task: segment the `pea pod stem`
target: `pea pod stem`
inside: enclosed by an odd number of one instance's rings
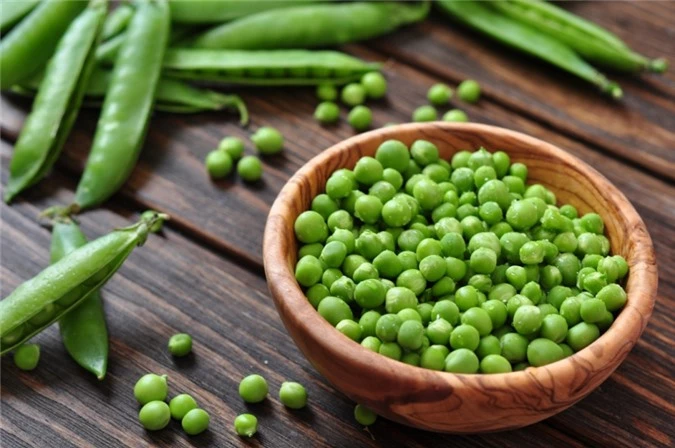
[[[429,1],[420,3],[384,2],[323,3],[315,5],[304,5],[275,10],[260,12],[208,30],[191,40],[191,46],[198,48],[251,50],[326,47],[364,40],[388,33],[403,25],[419,21],[425,18],[429,10]]]
[[[89,296],[59,320],[59,329],[63,343],[71,357],[82,367],[93,374],[101,381],[105,376],[107,368],[109,346],[108,339],[108,334],[103,307],[102,300],[98,291],[92,291]],[[51,258],[52,262],[57,262],[75,250],[87,244],[86,238],[78,226],[71,218],[61,218],[54,221],[52,229]]]
[[[44,177],[58,157],[75,120],[83,98],[85,88],[93,69],[93,51],[98,41],[107,6],[106,0],[94,0],[86,10],[76,18],[63,36],[57,47],[55,55],[51,60],[39,85],[37,95],[30,113],[16,143],[10,166],[10,173],[4,198],[8,203],[19,193]]]
[[[78,209],[88,208],[102,203],[118,190],[127,179],[133,169],[141,151],[154,101],[165,51],[168,42],[170,21],[169,10],[166,0],[148,0],[138,4],[134,15],[129,24],[124,42],[117,58],[94,138],[91,151],[83,174],[76,191],[75,203]]]
[[[469,0],[439,0],[438,4],[444,11],[461,23],[475,29],[492,38],[504,44],[528,54],[537,57],[573,74],[597,86],[600,90],[616,99],[621,98],[623,94],[621,89],[616,83],[609,80],[601,73],[581,58],[577,53],[564,43],[547,35],[528,25],[501,14],[480,2]]]
[[[0,355],[4,354],[26,341],[60,319],[79,305],[102,286],[119,268],[136,246],[142,245],[153,227],[158,222],[168,219],[167,214],[153,213],[149,215],[144,215],[138,223],[112,232],[74,250],[55,262],[31,279],[21,284],[7,297],[0,302]]]
[[[335,51],[285,50],[250,51],[240,50],[220,50],[182,48],[168,50],[163,63],[165,75],[178,78],[246,85],[295,85],[344,84],[359,79],[367,72],[379,70],[380,64],[366,62],[346,54]]]
[[[40,0],[25,0],[21,1],[6,1],[2,2],[2,6],[0,12],[0,32],[4,33],[31,12],[36,7]]]
[[[550,3],[538,0],[505,0],[496,2],[487,2],[490,6],[506,16],[530,26],[562,42],[567,45],[588,61],[611,69],[628,72],[637,72],[645,70],[660,72],[665,71],[667,65],[663,59],[651,60],[633,51],[622,41],[617,36],[602,28],[562,9]]]
[[[315,3],[319,0],[257,0],[253,1],[239,0],[192,0],[188,2],[184,1],[172,1],[169,3],[171,8],[171,17],[173,21],[178,23],[201,24],[206,24],[221,23],[260,12],[273,9],[278,9],[298,5],[303,5],[311,3]]]

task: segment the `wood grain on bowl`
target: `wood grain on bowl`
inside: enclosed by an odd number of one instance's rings
[[[651,314],[657,290],[657,273],[653,247],[645,226],[634,208],[619,190],[595,170],[560,148],[523,134],[496,127],[474,124],[429,123],[394,126],[356,136],[334,146],[313,159],[295,174],[281,191],[270,212],[263,242],[265,271],[276,306],[289,333],[310,362],[339,390],[355,401],[366,405],[385,417],[415,427],[442,432],[471,433],[518,428],[544,419],[569,407],[598,387],[618,366],[638,340]],[[367,350],[338,332],[316,312],[306,299],[293,274],[298,249],[293,230],[294,219],[310,206],[311,199],[322,191],[330,174],[340,168],[352,168],[360,157],[373,155],[380,144],[387,139],[398,139],[409,145],[417,139],[427,139],[438,146],[442,157],[448,159],[460,149],[474,150],[482,146],[491,151],[502,150],[510,154],[512,162],[526,163],[529,169],[529,182],[542,183],[555,193],[559,201],[574,205],[583,213],[593,210],[603,217],[613,253],[623,255],[631,268],[626,284],[628,302],[609,330],[587,348],[566,359],[546,366],[508,374],[486,375],[461,375],[431,371],[394,361]]]

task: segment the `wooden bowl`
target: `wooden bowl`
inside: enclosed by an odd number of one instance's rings
[[[279,313],[294,341],[314,367],[339,390],[356,402],[367,406],[386,418],[415,427],[439,432],[468,433],[513,429],[534,423],[566,409],[593,391],[619,366],[640,336],[652,312],[657,288],[657,271],[652,243],[644,224],[633,207],[619,190],[593,168],[559,148],[530,136],[501,128],[476,124],[437,123],[407,124],[382,129],[355,136],[328,149],[310,161],[291,178],[276,200],[270,212],[264,236],[264,263],[269,286]],[[559,201],[576,206],[580,213],[595,211],[603,217],[613,253],[624,255],[630,267],[626,285],[628,302],[608,331],[588,347],[570,357],[546,366],[513,373],[488,375],[479,374],[471,375],[433,371],[404,364],[369,351],[341,334],[319,315],[307,300],[294,277],[297,249],[293,227],[296,216],[309,208],[312,198],[323,192],[325,183],[331,173],[340,168],[352,168],[361,156],[373,156],[380,143],[389,139],[398,139],[410,146],[416,139],[426,139],[437,144],[443,158],[448,159],[458,150],[484,148],[507,151],[513,162],[525,162],[529,169],[529,181],[544,184],[556,194]]]

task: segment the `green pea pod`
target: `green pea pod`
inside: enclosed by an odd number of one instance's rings
[[[6,1],[2,2],[2,7],[0,7],[0,32],[4,32],[11,28],[33,10],[40,0],[25,0],[21,1]]]
[[[126,28],[134,13],[134,9],[132,5],[128,3],[122,3],[113,11],[109,13],[104,24],[102,34],[102,40],[107,40],[112,38],[123,32]]]
[[[59,328],[64,345],[72,358],[82,367],[95,375],[101,381],[106,375],[109,347],[107,330],[102,301],[98,291],[92,291],[81,303],[66,314],[59,321]],[[52,264],[57,262],[75,250],[87,244],[86,238],[74,221],[65,218],[54,221],[52,232],[51,255]]]
[[[0,302],[0,355],[5,354],[60,319],[79,305],[106,282],[119,268],[135,247],[143,244],[152,228],[158,223],[168,219],[167,215],[155,213],[143,216],[139,222],[131,226],[116,230],[85,245],[71,252],[16,288],[11,294]]]
[[[71,1],[51,0],[46,0],[41,3],[29,14],[0,41],[0,67],[2,67],[2,75],[0,79],[0,88],[6,89],[37,72],[53,54],[59,40],[69,26],[71,21],[85,8],[87,2],[76,0]]]
[[[284,50],[252,51],[197,49],[169,49],[164,60],[164,73],[168,76],[189,79],[220,82],[231,84],[258,85],[294,85],[343,84],[360,79],[363,74],[373,71],[379,70],[380,65],[366,62],[346,54],[334,51]]]
[[[74,210],[88,208],[103,202],[118,190],[126,180],[135,166],[145,137],[159,79],[170,27],[169,9],[166,0],[146,0],[137,4],[136,11],[128,27],[125,40],[120,50],[103,106],[89,157],[82,178],[77,187]]]
[[[96,58],[98,63],[102,65],[111,66],[115,63],[117,56],[126,36],[126,33],[121,33],[113,38],[101,44],[96,51]],[[177,42],[192,33],[194,28],[177,25],[172,27],[169,42],[172,44]]]
[[[195,113],[209,111],[217,111],[229,108],[236,109],[239,114],[240,124],[244,125],[248,124],[249,118],[248,111],[245,103],[238,95],[230,94],[224,94],[211,90],[193,86],[177,79],[165,78],[160,78],[156,94],[156,99],[153,110],[165,112],[184,113]],[[90,77],[85,93],[84,107],[100,107],[108,89],[110,82],[111,72],[97,67]],[[42,73],[12,88],[11,92],[25,96],[34,96],[42,80]]]
[[[94,50],[99,37],[107,6],[106,0],[93,0],[88,8],[77,17],[60,40],[54,57],[50,60],[30,113],[16,143],[10,166],[10,173],[5,195],[5,199],[8,203],[19,193],[44,177],[57,159],[78,113],[86,85],[94,66]]]
[[[203,0],[175,1],[175,0],[170,2],[172,20],[179,23],[202,24],[220,23],[224,22],[263,11],[316,2],[317,0]]]
[[[388,33],[403,25],[419,21],[427,16],[429,9],[429,3],[425,1],[417,4],[398,2],[362,2],[300,6],[264,12],[242,18],[207,31],[192,40],[191,45],[198,48],[254,50],[273,49],[326,47],[364,40]]]
[[[562,42],[547,35],[528,25],[498,13],[481,2],[469,0],[439,0],[438,5],[448,14],[461,23],[475,29],[492,38],[502,43],[555,65],[597,86],[601,91],[610,95],[615,98],[620,98],[622,94],[621,88],[615,83],[609,80],[575,53],[571,48]]]
[[[615,35],[600,27],[554,5],[540,0],[505,0],[486,3],[505,15],[530,26],[566,44],[588,61],[616,70],[628,72],[637,72],[645,70],[657,72],[666,71],[667,65],[664,59],[651,60],[633,51]]]

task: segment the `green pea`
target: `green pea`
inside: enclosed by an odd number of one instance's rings
[[[237,171],[239,175],[244,181],[249,182],[255,182],[259,180],[262,176],[262,165],[260,159],[254,156],[245,156],[238,161],[237,166]]]
[[[232,161],[239,160],[242,156],[244,152],[244,142],[240,138],[234,137],[226,137],[219,142],[218,150],[223,151],[229,155]]]
[[[440,300],[434,304],[431,311],[431,320],[434,321],[441,318],[447,321],[452,325],[458,324],[460,319],[460,311],[457,305],[453,302],[449,300]]]
[[[38,365],[40,357],[40,347],[36,344],[23,344],[15,350],[13,357],[14,364],[20,369],[26,371],[34,370]]]
[[[336,87],[331,84],[321,84],[316,87],[316,94],[318,98],[322,101],[329,101],[331,102],[336,100],[338,96],[338,92]]]
[[[169,423],[171,416],[170,407],[163,401],[155,400],[144,404],[140,411],[138,416],[139,420],[145,429],[153,431],[165,428]]]
[[[463,324],[454,328],[450,336],[450,345],[455,350],[463,348],[473,351],[477,348],[480,340],[480,333],[476,328],[470,325]]]
[[[270,155],[277,154],[282,151],[284,142],[283,136],[277,129],[270,127],[260,127],[250,138],[260,153],[264,155]]]
[[[476,103],[480,96],[481,92],[480,85],[474,80],[466,80],[461,82],[457,88],[457,93],[460,99],[463,101],[471,103]]]
[[[335,123],[339,120],[339,116],[340,112],[339,107],[336,103],[329,101],[325,101],[318,104],[316,110],[315,108],[314,116],[320,123],[325,124],[330,124]]]
[[[394,169],[400,173],[403,173],[407,170],[410,159],[410,154],[407,147],[402,142],[395,140],[389,140],[382,143],[378,148],[376,152],[376,159],[381,163],[384,168],[390,168]]]
[[[467,114],[463,111],[459,109],[451,109],[445,113],[442,117],[443,121],[454,122],[467,122],[468,118]]]
[[[443,345],[432,345],[423,351],[420,361],[420,366],[427,369],[440,371],[444,370],[445,366],[445,360],[449,353],[449,349]]]
[[[580,306],[580,315],[582,320],[587,323],[597,323],[605,318],[605,314],[607,310],[605,303],[601,299],[595,298],[591,298],[582,302]]]
[[[423,105],[414,110],[412,117],[412,122],[429,122],[437,120],[438,114],[436,110],[433,106],[429,105]]]
[[[564,354],[562,348],[552,340],[542,338],[538,338],[530,342],[527,348],[527,359],[530,365],[537,367],[549,364],[564,358]]]
[[[239,436],[246,437],[252,437],[257,432],[258,424],[257,418],[251,414],[241,414],[236,417],[234,421],[234,427],[236,432]]]
[[[197,408],[197,404],[194,398],[187,394],[181,394],[171,399],[169,404],[170,412],[172,418],[178,420],[182,420],[188,412],[192,410]]]
[[[255,374],[251,374],[242,379],[238,389],[240,397],[247,403],[258,403],[263,401],[266,397],[268,393],[268,385],[266,380],[261,375]]]
[[[279,391],[279,397],[282,404],[287,407],[293,409],[300,409],[305,407],[307,403],[307,392],[303,385],[296,382],[283,382]]]
[[[450,87],[443,83],[439,83],[434,85],[428,90],[427,94],[427,98],[432,105],[439,106],[443,106],[447,104],[452,96],[453,91]]]
[[[502,356],[498,354],[489,354],[480,361],[480,371],[487,374],[508,373],[512,371],[512,367],[510,363],[507,359]]]
[[[185,333],[180,333],[172,336],[171,337],[168,342],[168,347],[169,351],[173,356],[182,357],[187,355],[191,352],[192,348],[192,339],[190,335]]]
[[[599,330],[596,325],[584,322],[580,322],[569,329],[566,339],[567,344],[576,352],[586,347],[596,340],[599,336]]]
[[[365,426],[370,426],[375,423],[378,415],[368,408],[362,405],[356,404],[354,411],[354,416],[356,420],[360,425]]]
[[[377,99],[384,97],[387,91],[387,81],[381,73],[377,72],[371,72],[363,75],[361,79],[361,84],[365,90],[367,97]]]
[[[354,341],[359,342],[362,334],[362,330],[358,323],[350,319],[344,319],[337,324],[335,328],[343,334]]]
[[[372,114],[371,110],[367,107],[362,105],[357,105],[349,112],[348,117],[348,122],[353,129],[357,131],[365,131],[371,126],[372,122]]]
[[[383,342],[380,347],[379,354],[395,360],[400,360],[403,354],[401,346],[395,342]]]
[[[568,324],[566,319],[562,316],[558,314],[549,314],[544,317],[541,324],[540,333],[542,337],[557,343],[564,341],[568,330]]]
[[[205,160],[205,164],[207,171],[212,178],[219,179],[227,176],[232,170],[233,162],[231,156],[226,152],[219,149],[209,152]]]
[[[444,362],[444,369],[446,372],[461,373],[465,373],[469,374],[478,372],[480,363],[475,353],[467,348],[460,348],[452,351],[446,358]]]
[[[618,311],[625,305],[627,298],[625,291],[619,284],[611,284],[606,286],[605,286],[597,292],[596,298],[600,300],[605,304],[607,311],[612,312]]]
[[[492,320],[489,313],[484,308],[474,307],[467,310],[462,314],[461,319],[462,324],[471,326],[478,330],[480,336],[486,336],[490,334],[493,328]]]
[[[208,413],[202,409],[197,408],[189,411],[183,418],[181,424],[184,431],[189,435],[195,435],[199,434],[203,432],[207,429],[210,422],[210,417]]]
[[[143,405],[153,401],[158,401],[163,402],[166,398],[168,394],[167,377],[166,375],[146,374],[137,381],[134,387],[134,395],[138,402]]]

